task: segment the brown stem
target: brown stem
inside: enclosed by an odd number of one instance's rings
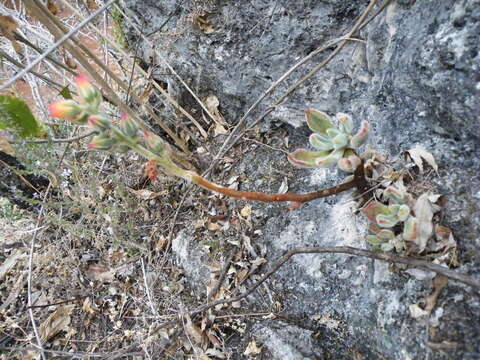
[[[296,193],[274,194],[254,192],[242,191],[232,189],[215,184],[198,175],[192,175],[192,180],[194,181],[200,186],[204,188],[230,197],[239,198],[247,200],[253,200],[265,202],[283,202],[290,201],[296,203],[304,203],[316,199],[331,196],[353,188],[357,188],[360,190],[364,190],[366,186],[366,181],[364,175],[364,165],[362,161],[355,172],[354,179],[348,182],[344,183],[328,188],[309,193],[301,194]]]

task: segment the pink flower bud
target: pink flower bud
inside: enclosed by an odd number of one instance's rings
[[[110,150],[115,143],[115,140],[113,139],[108,135],[104,134],[100,134],[100,135],[95,136],[92,140],[87,146],[88,149],[103,150]]]
[[[133,119],[129,118],[127,114],[122,114],[121,117],[120,121],[119,126],[121,130],[124,134],[125,135],[129,137],[134,137],[137,135],[138,131],[138,127],[136,123]]]
[[[165,144],[163,140],[160,137],[153,133],[149,131],[144,131],[144,133],[143,133],[146,146],[153,152],[159,155],[162,155],[165,150]]]
[[[89,125],[98,130],[101,131],[105,130],[110,129],[111,125],[111,122],[106,118],[101,115],[96,114],[89,117],[88,120]]]
[[[78,75],[76,78],[77,90],[81,98],[86,102],[96,107],[100,104],[101,96],[98,90],[90,83],[86,77],[82,75]]]

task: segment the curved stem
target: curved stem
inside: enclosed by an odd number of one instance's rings
[[[294,193],[276,194],[253,192],[235,190],[215,184],[203,178],[197,174],[192,174],[190,178],[200,186],[204,188],[230,197],[267,202],[284,202],[289,201],[297,203],[304,203],[316,199],[331,196],[353,188],[356,188],[362,191],[366,186],[366,181],[364,175],[364,165],[362,161],[355,172],[353,180],[328,188],[309,193],[302,194]]]

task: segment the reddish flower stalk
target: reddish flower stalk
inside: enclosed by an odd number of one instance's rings
[[[207,180],[196,174],[191,175],[191,179],[203,188],[231,197],[265,202],[284,202],[288,201],[300,204],[316,199],[330,196],[338,194],[344,191],[356,188],[363,192],[366,188],[367,184],[364,174],[364,166],[363,161],[356,169],[353,180],[328,188],[309,193],[302,194],[296,193],[274,194],[254,192],[242,191],[232,189],[215,184]]]

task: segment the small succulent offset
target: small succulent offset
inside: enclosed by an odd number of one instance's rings
[[[353,173],[359,164],[361,164],[361,160],[355,151],[367,140],[369,128],[368,122],[362,121],[360,129],[356,134],[352,135],[354,126],[352,118],[348,115],[343,113],[338,113],[336,116],[339,126],[336,126],[329,115],[317,110],[310,109],[305,111],[307,124],[314,133],[309,137],[309,143],[318,151],[311,151],[304,149],[299,149],[288,155],[288,160],[293,164],[300,167],[330,167],[337,164],[340,169],[347,172]]]
[[[396,249],[398,253],[405,248],[404,240],[413,240],[416,235],[416,221],[415,217],[411,215],[411,207],[414,202],[413,198],[406,190],[402,182],[397,182],[396,184],[388,187],[383,191],[383,195],[388,201],[388,205],[375,201],[370,202],[367,206],[362,209],[362,213],[373,223],[369,225],[369,229],[373,234],[367,236],[366,239],[373,247],[383,251],[389,251]],[[404,224],[402,234],[396,235],[392,228],[401,223]]]
[[[421,253],[427,249],[436,251],[450,247],[454,242],[447,233],[444,226],[434,225],[433,220],[434,214],[441,209],[435,203],[440,196],[426,192],[415,199],[408,193],[401,179],[400,180],[382,191],[382,196],[388,201],[388,205],[375,201],[370,202],[367,206],[362,209],[362,213],[367,216],[371,223],[368,230],[372,233],[365,238],[375,249],[383,251],[390,251],[394,249],[398,252],[405,250]]]

